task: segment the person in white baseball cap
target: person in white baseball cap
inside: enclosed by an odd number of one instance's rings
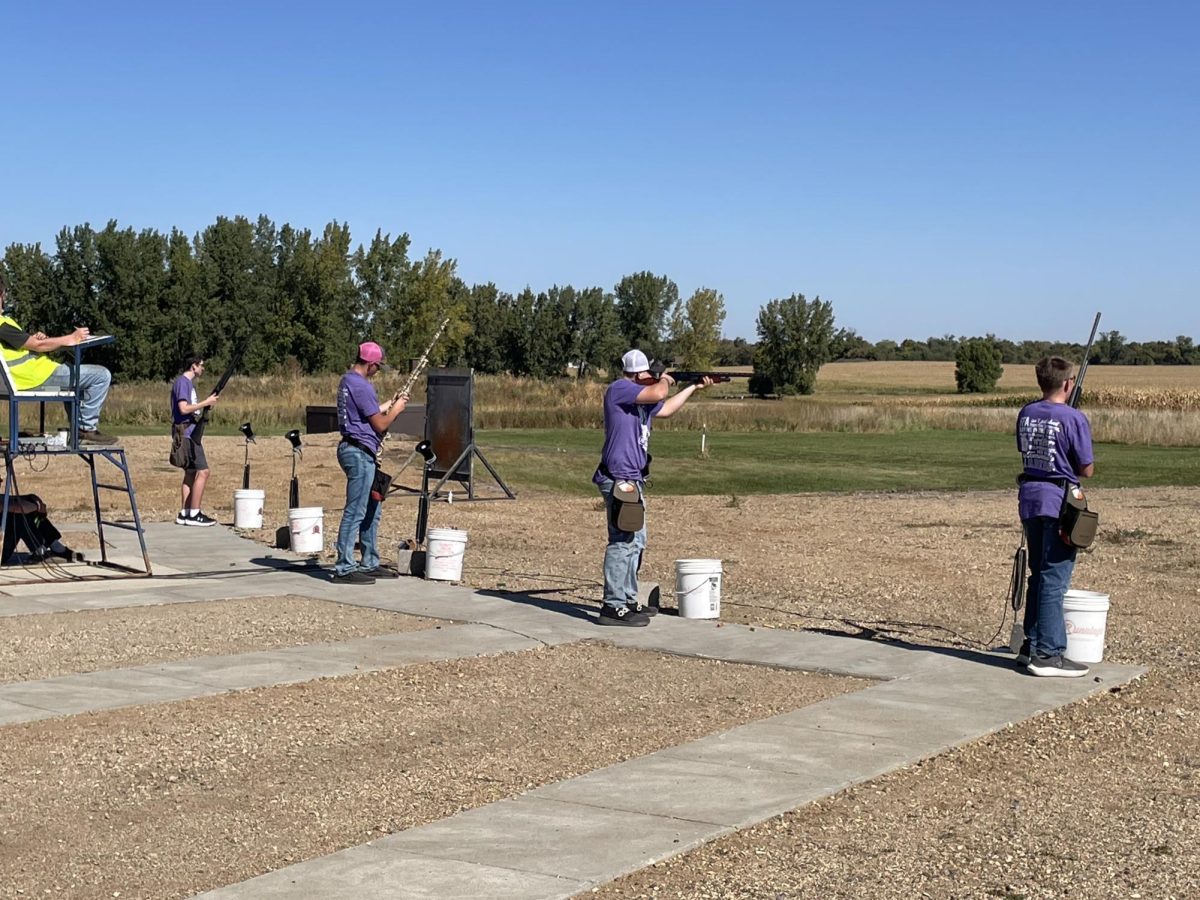
[[[645,626],[657,609],[638,605],[638,574],[647,539],[644,517],[645,483],[650,464],[649,439],[652,421],[656,417],[667,418],[684,405],[694,392],[713,383],[707,376],[696,384],[689,384],[669,397],[674,380],[669,374],[652,374],[649,360],[643,350],[631,349],[621,357],[623,374],[608,387],[604,400],[605,439],[600,463],[592,479],[605,500],[608,528],[608,540],[604,560],[603,604],[597,622],[602,625]],[[631,517],[628,503],[623,496],[643,511],[640,516],[635,508]]]

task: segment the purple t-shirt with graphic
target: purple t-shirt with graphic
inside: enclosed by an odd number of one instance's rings
[[[1072,483],[1079,483],[1081,469],[1094,462],[1090,426],[1083,413],[1066,404],[1040,400],[1024,406],[1018,414],[1016,432],[1017,446],[1022,455],[1024,474],[1068,479]],[[1052,483],[1032,481],[1022,484],[1019,489],[1019,516],[1023,520],[1039,516],[1058,517],[1064,496],[1064,489]]]
[[[601,461],[615,480],[643,481],[642,472],[647,463],[648,445],[652,418],[661,410],[662,402],[651,405],[635,403],[644,386],[623,377],[610,385],[606,392],[603,405],[606,437],[602,452]],[[594,483],[599,484],[607,479],[598,468],[593,478]]]
[[[339,430],[344,437],[348,437],[369,448],[373,452],[378,452],[381,440],[368,420],[370,416],[380,412],[380,408],[375,391],[365,376],[351,370],[344,375],[339,384],[337,399],[337,409]]]
[[[181,413],[179,409],[180,400],[194,406],[198,401],[194,380],[180,374],[172,384],[171,397],[172,423],[176,425],[186,423],[191,423],[184,433],[186,437],[191,437],[197,417],[196,413]]]

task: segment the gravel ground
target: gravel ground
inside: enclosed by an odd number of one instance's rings
[[[441,662],[174,703],[38,722],[0,729],[0,896],[178,897],[219,886],[514,795],[529,789],[865,686],[865,682],[767,668],[716,663],[583,644],[475,659]]]
[[[1200,488],[1104,489],[1102,447],[1099,480],[1089,493],[1103,520],[1095,551],[1080,557],[1073,586],[1111,593],[1107,659],[1151,666],[1151,673],[1135,685],[989,738],[731,837],[602,889],[611,896],[724,897],[876,896],[981,897],[1200,897],[1196,860],[1200,855],[1200,660],[1193,618],[1200,591]],[[695,497],[656,497],[651,486],[645,578],[661,581],[669,597],[676,558],[717,557],[724,561],[723,619],[772,627],[814,629],[878,640],[970,647],[1007,643],[1008,627],[1002,621],[1011,558],[1020,538],[1013,492]],[[518,502],[434,504],[430,525],[469,531],[464,577],[472,585],[595,605],[605,534],[597,500],[522,491]],[[164,516],[173,510],[177,475],[162,472],[165,441],[130,442],[140,493]],[[344,482],[320,435],[306,449],[304,501],[323,504],[335,524]],[[231,495],[241,471],[240,442],[214,443],[213,496]],[[396,499],[385,511],[380,546],[391,547],[411,532],[415,511],[411,501]],[[286,496],[287,468],[261,474],[270,498]]]
[[[209,655],[223,655],[425,629],[438,624],[432,620],[301,597],[283,596],[8,617],[0,620],[0,683],[37,680],[67,674],[136,666]]]

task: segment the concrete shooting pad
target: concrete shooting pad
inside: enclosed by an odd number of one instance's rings
[[[59,716],[183,699],[444,659],[458,659],[589,640],[683,656],[859,677],[876,682],[868,688],[601,769],[200,895],[207,898],[394,897],[554,898],[571,896],[724,835],[1088,696],[1125,684],[1145,669],[1099,663],[1085,679],[1036,679],[1014,669],[1010,655],[868,641],[856,638],[658,616],[648,629],[599,629],[580,607],[408,578],[389,579],[365,588],[332,585],[310,559],[250,542],[228,528],[190,529],[156,523],[146,529],[154,577],[29,584],[0,580],[0,617],[286,594],[434,618],[448,623],[437,629],[166,663],[0,685],[0,726]],[[130,552],[123,532],[113,554]]]

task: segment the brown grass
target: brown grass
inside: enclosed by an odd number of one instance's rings
[[[821,368],[815,395],[775,400],[748,398],[744,379],[715,386],[686,407],[666,427],[688,430],[881,433],[936,429],[1006,432],[1012,428],[1013,409],[1037,395],[1031,366],[1006,366],[996,393],[963,395],[955,391],[952,362],[838,362]],[[1098,440],[1126,443],[1189,446],[1200,445],[1200,367],[1127,367],[1097,366],[1089,368],[1084,403]],[[478,376],[476,382],[474,425],[481,429],[524,428],[556,429],[601,427],[604,383],[566,378],[550,381],[504,376]],[[212,416],[211,433],[232,433],[241,422],[250,421],[260,433],[303,427],[306,405],[332,405],[339,375],[305,376],[277,375],[235,378]],[[168,386],[164,383],[116,384],[106,405],[103,423],[120,431],[166,432]],[[384,396],[404,381],[398,373],[388,373],[377,380],[377,391]],[[414,402],[423,402],[426,383],[420,378],[414,389]],[[61,412],[53,409],[47,419],[52,427],[62,420]]]

